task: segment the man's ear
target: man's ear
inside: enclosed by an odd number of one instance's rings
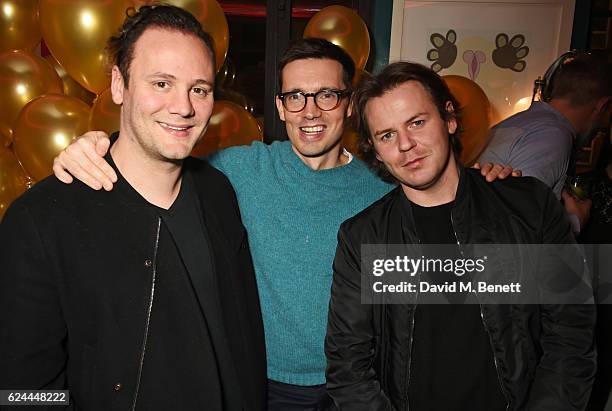
[[[600,114],[604,114],[610,111],[612,107],[612,98],[611,96],[607,96],[599,99],[596,104],[595,108],[597,113]]]
[[[368,137],[368,141],[371,147],[371,150],[373,150],[375,154],[375,158],[382,163],[383,161],[381,157],[379,155],[377,151],[373,141],[371,137]]]
[[[276,96],[275,99],[276,106],[279,116],[282,121],[285,121],[285,116],[284,107],[282,102],[278,96]]]
[[[347,118],[352,116],[353,112],[354,101],[353,98],[353,94],[351,91],[351,94],[347,97],[348,99],[348,104],[346,116]]]
[[[115,65],[112,69],[111,76],[111,91],[112,99],[115,104],[120,105],[123,103],[123,94],[125,89],[124,80],[119,68]]]
[[[446,106],[445,108],[448,113],[452,114],[450,119],[447,120],[447,127],[449,134],[452,134],[456,132],[458,125],[456,117],[454,114],[455,112],[453,105],[451,101],[447,101]]]

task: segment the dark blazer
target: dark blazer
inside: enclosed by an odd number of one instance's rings
[[[328,361],[327,384],[329,394],[341,410],[407,410],[409,401],[407,396],[416,299],[406,304],[361,304],[361,244],[418,244],[419,240],[410,206],[401,189],[397,188],[359,214],[343,223],[339,230],[325,348]],[[489,304],[479,301],[482,320],[490,339],[499,381],[509,410],[583,410],[587,404],[596,366],[594,345],[595,305]],[[526,177],[486,183],[478,171],[461,169],[459,185],[452,213],[452,223],[458,245],[478,244],[575,244],[564,210],[549,188],[534,178]],[[585,282],[576,292],[588,302],[594,300],[590,283],[586,277]],[[559,277],[547,279],[555,283]],[[545,288],[556,288],[549,285],[541,284]]]
[[[132,410],[142,359],[143,344],[155,271],[156,238],[159,233],[159,217],[121,177],[112,192],[94,191],[78,182],[66,186],[52,176],[40,182],[13,203],[0,225],[0,369],[0,389],[69,389],[74,408],[92,410]],[[192,275],[185,260],[200,307],[205,314],[222,384],[224,408],[228,410],[264,410],[266,405],[266,367],[263,328],[256,285],[246,232],[242,224],[234,191],[226,177],[203,160],[188,158],[184,164],[184,173],[190,173],[195,184],[207,233],[214,275],[210,278]],[[192,386],[194,382],[176,381],[177,387]]]

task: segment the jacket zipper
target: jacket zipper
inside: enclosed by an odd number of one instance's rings
[[[409,411],[410,408],[409,403],[409,398],[408,391],[410,382],[411,374],[411,367],[412,351],[414,335],[415,322],[416,308],[416,298],[418,298],[418,288],[415,298],[415,303],[413,309],[414,311],[412,316],[411,325],[411,334],[409,344],[409,353],[407,369],[406,392],[406,410]]]
[[[492,339],[486,322],[484,317],[482,303],[481,305],[480,300],[478,297],[478,293],[476,292],[476,297],[478,301],[481,320],[483,324],[484,329],[487,334],[492,353],[494,364],[499,385],[503,395],[506,402],[506,411],[509,409],[509,403],[505,389],[503,385],[499,370],[498,362],[495,353]],[[461,244],[458,238],[455,228],[453,217],[451,211],[451,223],[456,241],[457,246],[459,247],[459,251],[463,259],[464,255],[463,251],[461,248]]]
[[[147,316],[145,324],[145,331],[141,351],[136,384],[131,410],[135,411],[139,391],[146,348],[150,323],[151,315],[155,292],[156,270],[157,265],[156,265],[159,242],[161,223],[161,217],[158,217],[155,243],[152,264],[152,278],[149,302],[147,310]]]
[[[415,295],[415,301],[413,307],[413,313],[411,321],[411,329],[409,345],[409,352],[407,368],[406,393],[405,397],[406,397],[405,407],[406,411],[409,411],[410,407],[409,402],[409,397],[408,393],[411,375],[411,368],[412,352],[414,335],[416,311],[418,303],[419,287],[417,287]],[[420,274],[419,272],[417,283],[418,285],[420,278]],[[420,238],[417,243],[421,244]]]

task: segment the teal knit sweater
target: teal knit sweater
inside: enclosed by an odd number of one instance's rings
[[[325,367],[324,342],[332,276],[332,265],[337,243],[337,234],[340,224],[394,188],[384,183],[369,171],[364,163],[355,158],[348,164],[337,168],[314,171],[304,164],[292,150],[290,142],[276,142],[270,145],[255,143],[250,146],[234,147],[221,151],[209,159],[211,164],[227,175],[236,192],[244,224],[248,232],[260,297],[266,341],[268,378],[293,385],[313,385],[325,383]]]

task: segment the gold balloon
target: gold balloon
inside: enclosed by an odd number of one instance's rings
[[[467,166],[473,164],[487,144],[489,131],[491,124],[492,111],[490,103],[485,93],[479,85],[473,81],[465,77],[456,75],[447,75],[442,77],[453,95],[457,100],[462,110],[460,124],[462,130],[460,136],[461,143],[463,147],[460,161]]]
[[[14,154],[10,149],[4,147],[0,147],[0,220],[14,199],[15,199],[27,189],[28,178],[25,172],[22,168]]]
[[[52,54],[65,69],[71,77],[88,90],[98,94],[110,86],[110,80],[105,49],[107,39],[118,31],[126,16],[126,11],[131,5],[130,0],[40,0],[40,19],[43,38]]]
[[[11,142],[14,123],[21,109],[34,98],[44,93],[62,93],[62,81],[48,62],[32,53],[25,51],[12,51],[0,54],[0,135],[6,136],[1,145],[7,146]]]
[[[61,79],[63,84],[63,94],[71,96],[76,97],[80,99],[89,105],[91,105],[96,96],[95,94],[87,90],[83,87],[71,77],[68,74],[65,70],[53,56],[49,54],[45,58],[53,67]]]
[[[28,174],[38,181],[51,174],[52,170],[53,159],[76,138],[88,130],[89,106],[77,98],[60,94],[50,94],[39,97],[27,104],[20,114],[16,122],[14,136],[14,151]]]
[[[370,50],[370,39],[368,30],[366,24],[358,14],[352,9],[342,6],[335,5],[323,8],[310,19],[305,29],[303,36],[305,38],[313,37],[325,39],[342,48],[350,55],[355,63],[357,69],[363,69],[367,61]]]
[[[248,112],[243,108],[233,102],[220,100],[215,102],[208,128],[203,138],[194,148],[191,154],[194,156],[205,156],[210,154],[217,150],[233,146],[243,145],[247,145],[254,141],[263,141],[263,137],[261,129],[256,119]]]
[[[228,50],[229,42],[229,30],[226,17],[221,7],[217,1],[213,0],[165,0],[163,4],[173,5],[185,9],[195,16],[197,20],[201,23],[205,31],[211,36],[214,41],[214,47],[216,58],[216,71],[219,71],[223,64]],[[134,0],[135,6],[138,7],[147,4],[157,3],[155,0]]]
[[[38,0],[0,0],[0,52],[15,50],[25,50],[30,51],[40,42],[41,38],[38,15]]]
[[[89,120],[88,122],[90,130],[97,130],[104,131],[109,135],[119,130],[120,120],[120,114],[121,106],[116,104],[112,100],[111,91],[108,89],[103,92],[95,99],[89,115]]]

